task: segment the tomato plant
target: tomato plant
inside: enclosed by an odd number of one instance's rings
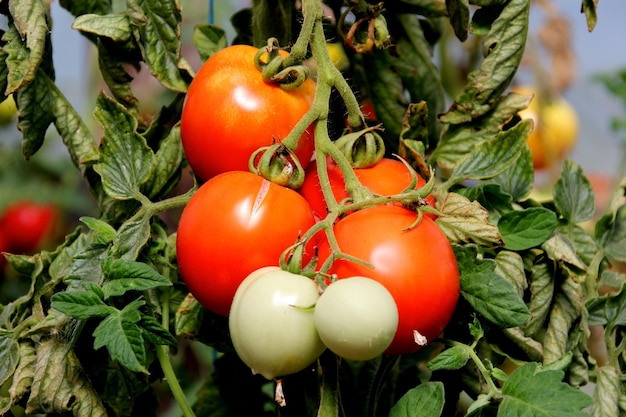
[[[20,254],[30,254],[36,250],[44,247],[48,240],[52,239],[60,218],[57,208],[52,204],[44,204],[31,201],[18,201],[6,207],[0,215],[0,227],[8,243],[9,251]]]
[[[193,295],[208,309],[219,314],[228,315],[232,299],[238,286],[248,274],[260,267],[278,264],[281,253],[290,246],[296,244],[298,237],[313,225],[314,218],[308,203],[295,191],[276,185],[248,172],[230,171],[212,178],[201,186],[186,206],[179,220],[177,238],[177,257],[182,276]]]
[[[255,67],[253,60],[258,49],[248,45],[234,45],[220,51],[205,62],[191,83],[187,92],[181,120],[181,137],[187,158],[195,174],[205,180],[223,172],[234,170],[247,170],[250,157],[258,149],[284,139],[294,126],[310,108],[315,88],[314,82],[310,79],[298,88],[286,90],[277,85],[263,80],[260,70]],[[300,162],[305,167],[313,153],[312,130],[306,130],[294,151]]]
[[[312,364],[326,348],[319,336],[314,322],[313,307],[320,296],[314,280],[276,268],[268,267],[252,272],[241,284],[235,294],[229,317],[229,328],[234,348],[240,357],[254,372],[262,375],[268,379],[284,376],[297,372]]]
[[[317,330],[321,339],[330,350],[339,356],[347,359],[364,361],[373,359],[384,352],[392,342],[398,326],[398,310],[393,297],[385,287],[378,282],[368,278],[355,276],[341,279],[334,282],[326,288],[315,305],[314,319]]]
[[[386,352],[392,354],[404,354],[413,352],[433,341],[440,335],[451,317],[459,296],[459,274],[453,250],[448,240],[432,220],[425,217],[416,226],[417,214],[404,208],[392,206],[378,206],[356,212],[339,221],[333,229],[341,252],[366,262],[368,266],[344,259],[335,259],[329,271],[341,278],[359,275],[379,281],[391,294],[397,305],[399,317],[398,328],[393,340]],[[319,250],[320,264],[332,254],[328,242],[321,242]]]
[[[547,54],[526,55],[533,5],[552,12],[539,43],[554,41],[548,59],[567,51],[568,31],[554,19],[566,19],[549,0],[470,1],[258,0],[237,11],[237,2],[217,2],[207,25],[205,2],[167,0],[50,2],[22,0],[1,3],[0,87],[17,102],[16,125],[1,128],[19,141],[23,164],[53,185],[33,193],[38,199],[63,193],[64,184],[78,184],[92,210],[70,198],[66,204],[76,216],[71,230],[56,246],[26,254],[10,254],[0,293],[0,414],[37,414],[85,417],[152,415],[347,417],[430,417],[542,415],[609,417],[623,415],[626,389],[624,236],[626,213],[622,172],[603,210],[594,205],[594,191],[581,165],[565,158],[546,198],[534,199],[535,170],[528,142],[533,123],[517,116],[532,103],[528,96],[511,90],[529,61]],[[69,100],[50,51],[59,52],[56,28],[65,24],[51,8],[65,8],[93,61],[79,68],[99,85],[82,100]],[[372,325],[384,317],[381,302],[369,301],[361,285],[344,290],[355,274],[379,283],[396,305],[398,325],[389,346],[378,339],[370,346]],[[8,168],[4,142],[0,151],[0,201],[26,194],[19,173]],[[408,166],[402,165],[402,180],[383,172],[367,180],[363,166],[385,166],[397,154],[428,182],[409,187]],[[73,169],[52,170],[48,145],[62,147]],[[540,77],[556,98],[565,93],[552,72]],[[597,1],[582,3],[589,30],[595,26]],[[329,42],[342,43],[348,63],[333,62]],[[338,345],[340,332],[360,329],[349,349]],[[313,179],[311,204],[295,189]],[[617,76],[609,90],[623,93],[624,76]],[[426,204],[430,195],[436,200],[436,218],[430,218]],[[324,306],[339,288],[340,301]],[[231,25],[236,36],[231,40],[222,25]],[[306,163],[315,160],[318,180]],[[370,308],[348,309],[362,300]],[[229,6],[231,21],[221,19]],[[259,166],[248,166],[253,153]]]
[[[402,162],[392,159],[384,158],[369,168],[359,168],[354,170],[356,176],[362,185],[368,188],[372,193],[384,196],[399,194],[410,186],[413,179],[410,171]],[[312,163],[306,170],[305,179],[300,192],[310,204],[318,217],[323,218],[327,215],[326,203],[322,191],[316,165]],[[331,160],[327,164],[329,183],[336,201],[341,201],[349,197],[341,169]],[[416,179],[415,190],[425,186],[425,181],[418,173]],[[428,195],[425,199],[425,203],[434,208],[435,202],[433,195]],[[429,217],[434,218],[435,214],[427,213]]]

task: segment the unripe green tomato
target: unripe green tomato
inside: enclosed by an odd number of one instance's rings
[[[15,116],[16,112],[16,104],[14,100],[13,95],[9,95],[4,101],[0,102],[0,125],[5,126],[11,123]]]
[[[229,316],[229,327],[232,343],[239,358],[255,372],[270,379],[298,372],[314,362],[326,348],[319,336],[315,325],[313,308],[319,297],[318,287],[314,281],[306,277],[288,272],[276,267],[266,267],[251,273],[240,285],[235,294]]]
[[[396,304],[391,294],[383,285],[369,278],[356,276],[338,280],[330,284],[324,291],[316,304],[314,316],[318,332],[325,345],[335,354],[346,359],[357,360],[370,360],[382,354],[391,344],[398,326],[398,312]]]

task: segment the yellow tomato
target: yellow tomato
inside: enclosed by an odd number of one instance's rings
[[[534,122],[534,128],[528,139],[528,145],[532,153],[534,169],[540,170],[553,166],[571,153],[577,141],[579,126],[577,113],[571,105],[563,97],[556,97],[548,102],[541,102],[541,97],[536,94],[528,108],[520,112],[520,118],[532,118]],[[515,90],[523,94],[529,94],[532,90],[525,88]]]
[[[344,71],[348,69],[351,64],[342,44],[338,42],[327,42],[326,46],[331,60],[335,67],[341,71]]]
[[[9,95],[5,100],[0,103],[0,126],[5,126],[11,123],[15,116],[16,112],[16,105],[12,95]]]

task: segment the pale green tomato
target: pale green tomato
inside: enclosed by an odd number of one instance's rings
[[[270,379],[298,372],[314,362],[326,348],[319,337],[315,326],[313,308],[319,297],[318,286],[314,281],[306,277],[288,272],[276,267],[269,267],[258,270],[250,274],[239,286],[234,297],[229,316],[229,326],[231,338],[235,350],[243,362],[251,368],[253,372]]]
[[[320,337],[326,346],[335,354],[346,359],[357,360],[367,360],[372,359],[383,353],[391,344],[398,326],[398,311],[395,301],[387,289],[377,281],[364,277],[350,277],[335,281],[326,288],[320,297],[315,308],[315,321]]]

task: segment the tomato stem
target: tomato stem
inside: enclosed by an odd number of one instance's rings
[[[169,347],[162,345],[155,345],[158,360],[163,372],[165,378],[176,401],[182,410],[183,416],[188,417],[195,417],[195,414],[189,404],[176,375],[169,358]],[[161,292],[161,321],[162,325],[165,329],[169,329],[169,310],[170,300],[168,291]]]

